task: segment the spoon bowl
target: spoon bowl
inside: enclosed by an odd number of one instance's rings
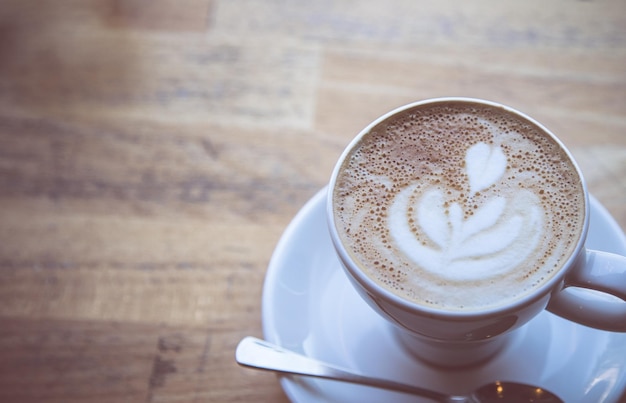
[[[532,402],[541,403],[561,402],[562,400],[553,393],[542,388],[525,384],[513,382],[502,382],[498,381],[490,384],[484,385],[475,390],[472,395],[473,401],[480,402],[495,402],[522,403]]]
[[[247,337],[241,340],[236,350],[236,360],[240,365],[252,368],[272,371],[287,374],[293,374],[334,380],[365,385],[417,395],[444,403],[460,402],[473,403],[503,402],[520,403],[534,402],[541,403],[564,403],[561,399],[553,393],[545,389],[535,386],[512,382],[503,382],[499,381],[482,386],[477,389],[469,396],[453,396],[416,386],[389,380],[362,375],[294,352],[260,339],[252,337]]]

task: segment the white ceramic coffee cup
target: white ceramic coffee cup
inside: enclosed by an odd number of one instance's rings
[[[589,202],[588,191],[579,168],[570,153],[555,135],[537,121],[518,111],[500,104],[471,98],[439,98],[409,104],[387,113],[372,123],[354,138],[340,158],[331,177],[328,195],[327,212],[330,235],[339,258],[351,282],[363,299],[378,313],[395,325],[401,340],[418,356],[438,365],[468,365],[487,358],[498,351],[507,338],[502,336],[522,326],[545,309],[562,317],[590,327],[615,332],[626,332],[626,257],[586,249],[585,244],[589,223]],[[583,186],[585,215],[578,243],[573,251],[551,279],[516,301],[480,311],[467,312],[432,308],[405,299],[385,288],[368,276],[353,259],[342,242],[337,230],[333,209],[335,204],[333,198],[337,178],[344,161],[359,144],[361,138],[380,123],[406,110],[436,103],[452,101],[472,103],[498,107],[538,127],[558,144],[570,159]],[[591,297],[588,293],[572,291],[572,287],[595,290],[611,296],[604,298]]]

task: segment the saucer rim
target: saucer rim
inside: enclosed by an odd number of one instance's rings
[[[276,312],[271,309],[273,305],[273,288],[276,283],[277,277],[284,268],[280,262],[292,246],[292,239],[301,229],[302,223],[316,208],[320,208],[319,204],[326,201],[327,185],[313,195],[302,207],[287,226],[275,248],[269,264],[263,286],[262,309],[262,316],[263,332],[267,340],[279,343],[280,335],[269,326],[276,322],[275,317]],[[626,235],[609,212],[593,195],[589,194],[590,213],[592,211],[603,218],[603,227],[615,236],[616,249],[626,250]],[[304,386],[295,382],[293,377],[281,375],[280,380],[281,386],[288,398],[295,402],[299,401],[295,390]]]

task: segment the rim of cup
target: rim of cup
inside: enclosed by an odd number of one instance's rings
[[[448,320],[466,320],[492,316],[514,311],[531,304],[551,293],[558,284],[562,282],[567,272],[564,268],[572,266],[583,250],[589,224],[589,214],[590,210],[588,189],[580,168],[570,152],[556,135],[541,123],[526,114],[511,107],[495,102],[477,98],[463,97],[438,97],[412,102],[396,108],[384,114],[369,124],[354,137],[342,152],[333,170],[328,188],[326,212],[331,239],[338,255],[344,266],[366,291],[377,298],[383,298],[388,302],[406,311],[415,311],[429,316],[446,318]],[[375,127],[398,113],[428,105],[449,102],[477,104],[500,109],[517,116],[538,128],[555,142],[570,161],[580,181],[583,193],[584,211],[583,224],[575,247],[568,258],[563,263],[552,277],[532,291],[509,303],[473,310],[449,310],[430,307],[399,296],[376,282],[360,268],[341,241],[336,227],[334,211],[334,190],[338,174],[346,159],[361,140],[367,134]]]

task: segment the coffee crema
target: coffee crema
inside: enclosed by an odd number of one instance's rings
[[[340,168],[333,191],[333,212],[337,231],[342,242],[357,265],[370,277],[397,295],[420,304],[440,309],[473,311],[504,305],[525,295],[551,278],[570,257],[581,235],[585,213],[583,185],[575,167],[560,145],[539,127],[511,112],[499,107],[460,101],[450,101],[416,106],[391,116],[369,130],[345,158]]]

